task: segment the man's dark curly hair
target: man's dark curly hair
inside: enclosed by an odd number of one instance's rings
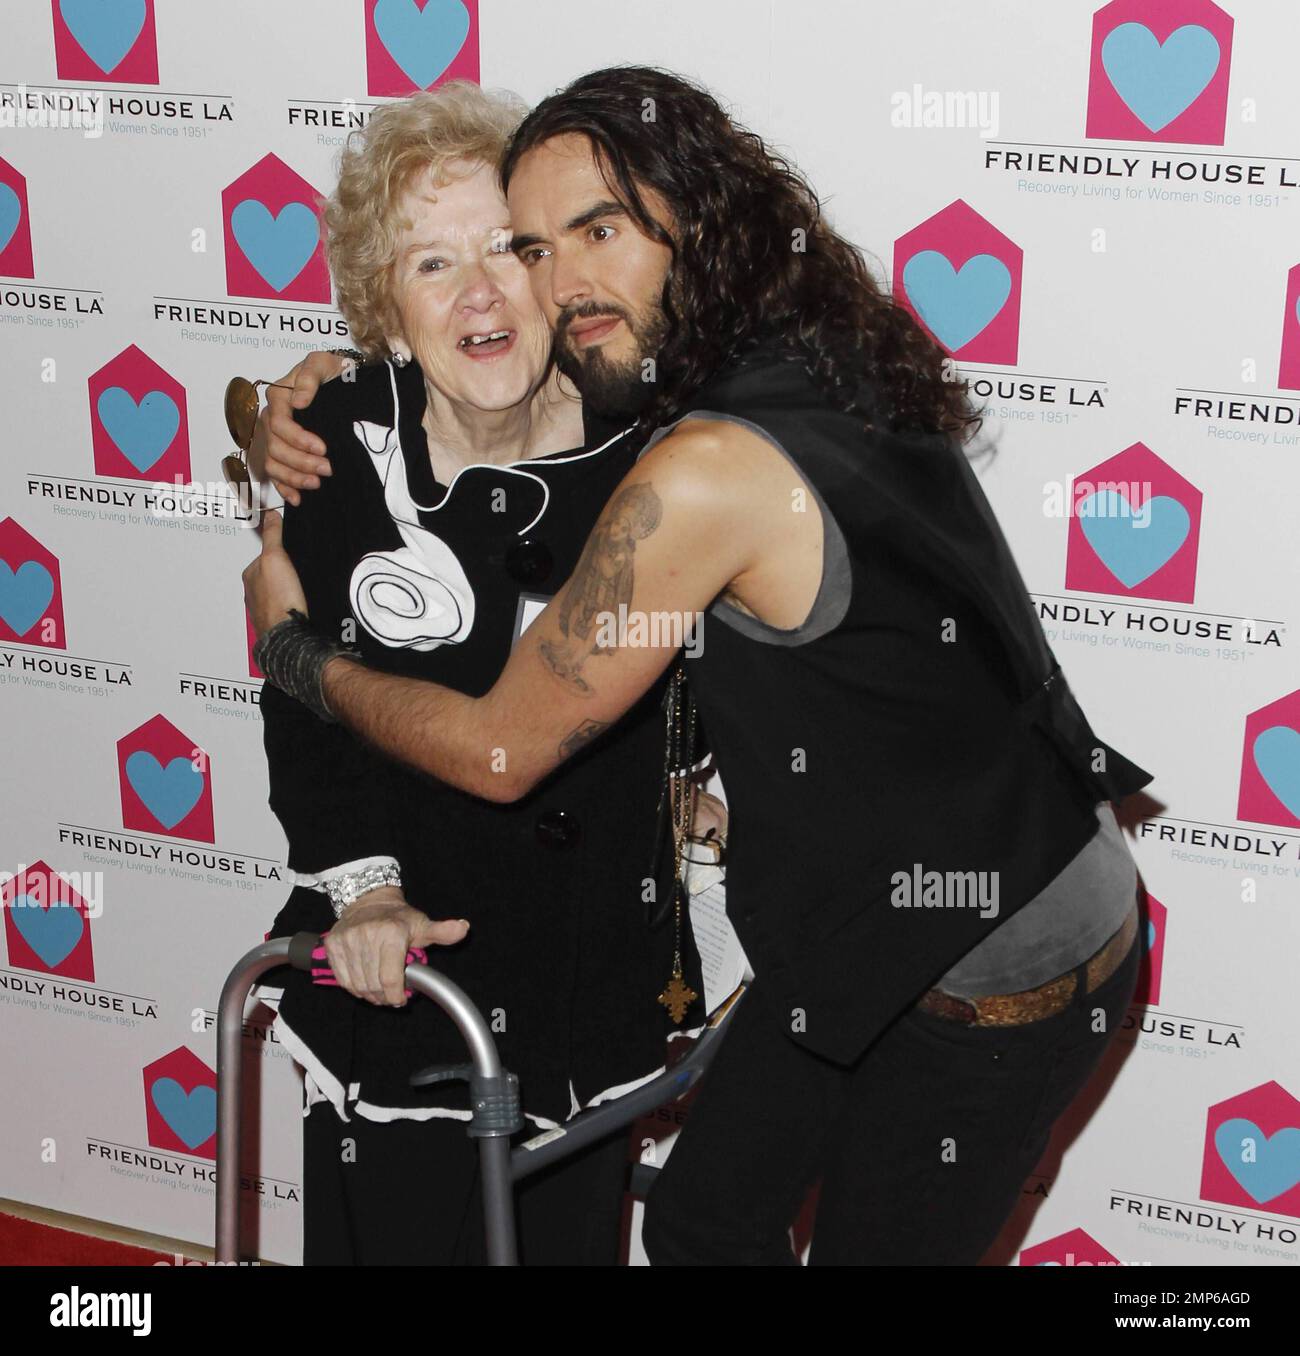
[[[540,103],[518,127],[501,164],[501,182],[506,187],[523,154],[556,136],[579,133],[590,140],[605,178],[643,232],[673,249],[673,261],[662,299],[669,329],[656,361],[656,395],[641,417],[648,427],[670,422],[711,375],[755,344],[777,338],[838,408],[862,415],[869,430],[879,418],[897,430],[952,433],[961,443],[976,432],[981,419],[969,403],[965,381],[944,379],[945,351],[906,310],[878,286],[857,249],[825,223],[816,193],[797,170],[729,116],[710,93],[673,73],[628,65],[591,72]],[[637,188],[646,184],[664,199],[674,216],[672,236],[653,220]]]

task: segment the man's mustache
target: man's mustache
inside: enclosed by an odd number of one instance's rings
[[[636,333],[635,325],[629,313],[621,307],[590,301],[561,312],[555,324],[555,337],[557,341],[566,339],[570,324],[581,320],[617,318],[623,320],[631,332]]]

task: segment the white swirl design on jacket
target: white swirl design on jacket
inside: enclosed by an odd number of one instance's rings
[[[393,406],[393,427],[360,419],[352,426],[382,484],[387,509],[406,545],[398,549],[368,553],[354,567],[349,588],[352,610],[370,634],[386,646],[428,651],[442,644],[464,642],[475,622],[475,597],[468,578],[454,553],[440,538],[420,525],[417,515],[421,508],[411,499],[398,432],[400,408],[395,369],[388,363]],[[497,474],[524,478],[537,487],[540,504],[534,517],[517,531],[520,538],[533,529],[546,512],[551,492],[546,480],[520,463],[490,465]],[[569,465],[595,459],[633,430],[629,426],[597,447],[567,456],[546,458],[551,466]],[[452,497],[461,474],[474,466],[458,470],[439,505],[427,506],[424,511],[434,513]]]
[[[427,651],[444,644],[463,642],[473,627],[476,603],[471,585],[455,554],[441,539],[418,524],[416,507],[410,497],[397,431],[366,421],[355,421],[353,431],[366,448],[383,485],[387,509],[406,545],[398,549],[368,553],[355,566],[350,579],[350,601],[354,613],[372,636],[386,646]]]

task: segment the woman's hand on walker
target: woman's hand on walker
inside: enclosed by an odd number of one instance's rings
[[[466,920],[434,920],[407,903],[400,888],[385,886],[367,893],[344,909],[341,919],[323,938],[327,957],[340,987],[377,1006],[405,1006],[404,972],[408,950],[429,945],[454,945],[466,936],[470,926]]]

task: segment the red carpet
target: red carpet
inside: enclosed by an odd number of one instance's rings
[[[0,1266],[149,1266],[159,1261],[174,1262],[173,1256],[34,1222],[8,1214],[0,1214]]]

